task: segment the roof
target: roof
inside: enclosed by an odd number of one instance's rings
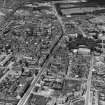
[[[49,101],[48,98],[44,97],[44,96],[40,96],[40,95],[33,95],[32,93],[31,97],[30,96],[29,105],[32,105],[30,103],[34,103],[35,105],[46,105],[48,101]],[[49,99],[50,99],[50,98]]]

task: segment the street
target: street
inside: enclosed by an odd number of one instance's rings
[[[50,52],[47,56],[43,64],[42,63],[42,67],[37,77],[35,78],[34,79],[32,82],[31,86],[29,88],[22,98],[17,105],[25,105],[27,101],[30,96],[30,95],[32,92],[35,86],[35,85],[40,78],[40,77],[43,73],[45,69],[43,68],[45,68],[52,53],[59,42],[62,38],[63,36],[63,34],[61,34],[61,36],[56,40],[54,44],[50,50]],[[60,23],[62,27],[63,32],[65,32],[64,26],[62,21],[57,12],[55,8],[54,7],[55,16],[57,16],[58,20]]]
[[[90,103],[91,99],[91,95],[90,93],[91,85],[92,73],[92,72],[94,68],[93,67],[94,56],[92,55],[90,63],[90,69],[88,78],[87,83],[87,89],[85,97],[85,105],[92,105],[91,101]]]

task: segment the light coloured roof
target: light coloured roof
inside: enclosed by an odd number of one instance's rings
[[[0,16],[5,16],[5,15],[1,10],[0,12]]]

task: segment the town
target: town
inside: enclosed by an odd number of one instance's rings
[[[105,105],[105,7],[105,3],[91,2],[84,0],[0,0],[0,105]]]

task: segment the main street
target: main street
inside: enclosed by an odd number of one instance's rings
[[[91,57],[92,56],[90,63],[90,67],[89,74],[87,82],[87,89],[85,97],[85,105],[92,105],[91,100],[91,90],[90,92],[91,88],[91,84],[92,76],[92,72],[94,68],[93,67],[94,57],[92,53]]]
[[[42,63],[42,67],[39,73],[36,78],[35,77],[33,81],[32,81],[31,85],[24,95],[21,99],[17,105],[25,105],[27,101],[30,96],[30,95],[32,92],[34,88],[36,83],[37,83],[40,78],[40,76],[44,73],[46,65],[48,64],[48,61],[52,54],[52,53],[58,44],[59,42],[62,38],[64,34],[65,30],[63,29],[65,29],[62,21],[55,8],[56,7],[53,7],[55,15],[58,19],[58,20],[60,23],[62,27],[62,32],[61,36],[57,39],[50,50],[50,52],[47,56],[43,64]]]

